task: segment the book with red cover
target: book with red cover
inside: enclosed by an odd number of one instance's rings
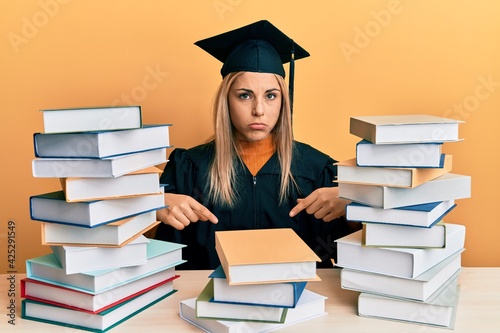
[[[161,285],[171,282],[180,276],[173,273],[169,270],[165,270],[127,284],[119,288],[110,290],[97,294],[87,293],[44,282],[39,281],[27,278],[21,279],[21,297],[32,300],[57,306],[75,310],[94,314],[102,312],[128,300],[145,293]]]

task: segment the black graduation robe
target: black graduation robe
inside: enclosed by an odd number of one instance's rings
[[[256,176],[252,175],[244,164],[238,162],[236,188],[239,200],[234,208],[215,206],[206,199],[207,187],[208,169],[214,154],[214,143],[210,142],[187,150],[178,148],[172,152],[160,180],[161,184],[167,184],[164,191],[191,196],[208,208],[219,220],[218,224],[201,221],[194,223],[179,231],[168,225],[160,223],[155,238],[188,245],[183,250],[183,258],[188,262],[177,267],[181,269],[215,269],[220,263],[215,248],[215,232],[219,230],[234,230],[268,228],[292,228],[318,255],[323,260],[317,267],[332,267],[330,258],[336,259],[336,244],[334,240],[349,233],[349,228],[345,218],[340,218],[330,222],[319,220],[303,211],[293,218],[289,217],[289,212],[297,203],[297,199],[306,197],[317,188],[335,186],[336,168],[332,158],[308,145],[295,141],[292,165],[292,171],[300,190],[292,193],[285,203],[279,204],[280,168],[277,153],[273,155],[258,172]]]

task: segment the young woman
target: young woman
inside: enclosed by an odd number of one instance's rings
[[[223,57],[222,82],[215,97],[214,114],[215,139],[192,149],[175,149],[170,156],[161,179],[162,183],[168,184],[165,195],[166,208],[157,212],[158,219],[162,221],[155,238],[186,244],[183,256],[188,262],[180,267],[186,269],[214,269],[220,264],[215,250],[215,232],[219,230],[234,230],[264,228],[292,228],[324,260],[321,266],[331,266],[330,258],[335,258],[336,252],[334,240],[352,231],[343,216],[348,201],[339,198],[334,182],[336,171],[333,159],[308,145],[293,140],[292,117],[289,92],[284,77],[283,61],[276,46],[277,42],[260,39],[277,34],[278,30],[267,21],[262,21],[216,37],[229,47],[228,54]],[[255,30],[257,25],[262,30],[254,34],[246,34],[242,39],[240,30]],[[238,43],[227,42],[236,31]],[[207,45],[214,45],[214,40],[209,38]],[[290,43],[284,43],[289,49]]]

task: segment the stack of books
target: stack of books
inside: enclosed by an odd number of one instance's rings
[[[166,161],[166,149],[169,145],[169,125],[143,125],[140,106],[43,110],[44,132],[34,134],[35,158],[32,165],[34,177],[54,177],[60,180],[62,190],[31,196],[30,201],[30,212],[32,220],[40,222],[42,243],[51,247],[51,254],[26,260],[26,278],[21,281],[22,318],[99,332],[104,332],[175,292],[172,281],[178,277],[174,267],[183,263],[182,254],[184,245],[145,238],[144,234],[159,223],[156,219],[156,210],[165,207],[163,188],[158,181],[161,170],[155,166]]]
[[[316,262],[320,260],[317,256],[292,229],[260,229],[256,230],[221,231],[216,232],[216,250],[222,264],[210,274],[208,282],[198,297],[180,301],[180,317],[201,329],[211,332],[259,332],[276,330],[326,314],[325,309],[326,297],[308,290],[305,285],[310,281],[319,281],[316,271]]]
[[[464,250],[465,236],[465,226],[443,222],[446,215],[456,207],[455,200],[471,197],[471,177],[452,173],[452,157],[441,153],[443,143],[460,141],[458,134],[459,120],[423,115],[399,115],[394,116],[368,116],[351,118],[350,133],[363,139],[356,145],[356,158],[338,163],[339,196],[352,201],[346,208],[346,220],[364,223],[361,230],[337,240],[338,254],[337,266],[341,267],[341,288],[360,292],[358,300],[358,312],[360,316],[388,319],[449,328],[453,328],[459,293],[458,277],[461,266],[461,254]]]

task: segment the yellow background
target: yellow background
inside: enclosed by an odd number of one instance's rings
[[[465,141],[445,144],[445,152],[453,155],[453,172],[472,176],[472,198],[457,201],[458,206],[446,217],[445,222],[467,225],[466,250],[463,256],[463,266],[500,266],[500,219],[498,215],[498,127],[500,115],[500,2],[494,0],[384,1],[272,1],[226,0],[183,1],[151,0],[135,1],[1,0],[0,29],[1,153],[2,159],[0,213],[1,272],[7,271],[8,221],[14,221],[16,258],[14,271],[24,272],[26,259],[48,253],[50,249],[41,245],[39,222],[29,220],[29,196],[60,189],[57,179],[32,178],[33,134],[44,129],[39,109],[49,108],[125,104],[142,105],[145,123],[172,123],[171,142],[177,147],[189,147],[202,142],[212,134],[210,104],[220,77],[220,63],[192,44],[197,40],[262,19],[268,19],[310,52],[311,56],[296,63],[294,128],[296,139],[307,142],[338,160],[353,158],[357,138],[349,134],[349,116],[422,113],[465,120],[459,131]]]

